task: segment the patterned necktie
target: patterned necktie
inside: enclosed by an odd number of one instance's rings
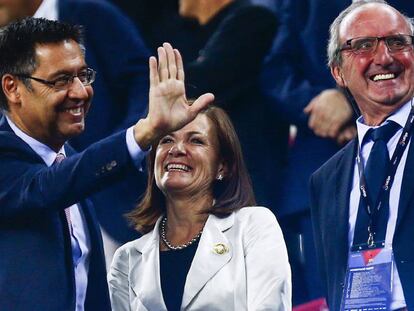
[[[76,266],[79,262],[80,259],[82,255],[82,253],[79,242],[73,231],[73,227],[71,219],[70,207],[64,209],[64,211],[66,218],[68,226],[70,236],[72,251],[72,258],[75,265]],[[65,158],[66,158],[64,154],[60,153],[58,153],[53,164],[53,165],[61,163]]]
[[[70,211],[70,208],[65,208],[64,211],[68,225],[69,231],[69,232],[72,236],[73,231],[72,227]],[[61,163],[66,157],[65,156],[63,153],[57,153],[55,160],[54,159],[53,165]]]
[[[369,155],[367,163],[364,170],[368,192],[371,199],[372,209],[376,208],[380,193],[382,187],[389,169],[390,161],[389,155],[387,147],[387,143],[392,136],[402,127],[396,123],[392,121],[376,129],[371,129],[367,132],[366,137],[374,141],[374,143]],[[355,231],[353,245],[356,245],[366,243],[368,239],[368,231],[369,217],[366,210],[364,199],[361,197],[358,209],[358,213],[355,227]],[[386,229],[388,220],[389,208],[389,197],[387,196],[384,201],[385,201],[375,216],[376,228],[376,233],[374,237],[376,242],[385,240]]]

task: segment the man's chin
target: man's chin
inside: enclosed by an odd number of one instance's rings
[[[80,123],[73,124],[71,125],[67,128],[61,131],[65,135],[62,135],[68,139],[74,138],[74,137],[78,136],[83,133],[85,129],[85,125],[84,122],[80,122]]]
[[[375,96],[371,99],[375,102],[381,105],[391,107],[399,107],[403,105],[407,102],[412,98],[412,94],[410,95],[406,93],[404,94],[388,93],[390,94],[384,94],[379,96]]]

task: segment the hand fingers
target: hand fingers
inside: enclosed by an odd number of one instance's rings
[[[340,133],[342,134],[339,134],[336,140],[337,144],[341,146],[348,142],[351,138],[350,138],[344,133]]]
[[[155,86],[159,84],[159,77],[156,58],[152,56],[152,57],[149,58],[149,68],[150,74],[149,72],[150,82],[150,87]]]
[[[185,78],[183,62],[180,52],[176,49],[174,49],[174,53],[177,67],[177,79],[184,82]]]
[[[169,78],[177,79],[177,73],[176,60],[174,51],[172,47],[169,43],[164,43],[163,46],[166,52],[167,59],[168,63],[168,66]]]
[[[197,99],[193,102],[193,103],[189,108],[190,111],[196,115],[197,113],[208,106],[214,99],[214,95],[211,93],[206,93],[202,95]]]
[[[312,113],[309,118],[308,123],[309,128],[313,130],[316,135],[322,137],[327,137],[328,135],[329,124],[327,124],[326,120],[321,116],[315,113]]]
[[[339,135],[341,128],[342,123],[341,125],[338,121],[337,123],[331,123],[328,128],[327,131],[328,136],[332,138],[336,138]]]
[[[307,114],[311,113],[313,106],[313,102],[314,102],[313,100],[302,110]]]
[[[348,127],[344,129],[340,135],[341,136],[343,140],[342,143],[348,142],[349,141],[355,137],[357,133],[356,128],[353,126],[348,126]]]
[[[309,116],[308,121],[308,127],[313,130],[314,130],[315,126],[316,119],[314,114],[312,112]]]
[[[158,52],[158,56],[159,68],[158,66],[159,77],[160,81],[164,81],[168,79],[168,62],[166,52],[164,48],[163,47],[159,47],[157,50]]]

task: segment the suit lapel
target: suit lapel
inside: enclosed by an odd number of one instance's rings
[[[27,161],[31,162],[36,161],[34,162],[44,163],[43,159],[25,142],[13,132],[7,121],[5,116],[2,116],[0,120],[0,130],[2,133],[2,152],[5,154],[10,152],[17,157],[23,158]]]
[[[7,131],[11,132],[12,130],[8,124],[8,123],[5,116],[3,114],[0,119],[0,131]]]
[[[400,200],[398,210],[396,229],[397,230],[400,223],[408,207],[410,202],[410,198],[412,197],[414,190],[414,153],[413,140],[411,137],[411,140],[404,170],[401,188],[400,195]]]
[[[186,309],[199,292],[212,277],[224,266],[232,259],[232,245],[223,232],[231,227],[234,222],[234,214],[222,219],[210,215],[205,225],[202,236],[188,274],[187,277],[183,295],[182,305],[182,309]],[[227,247],[227,251],[221,254],[215,248],[218,244],[222,244]]]
[[[141,254],[139,262],[131,263],[133,265],[130,270],[130,286],[138,298],[148,310],[154,310],[165,311],[167,310],[163,299],[160,277],[159,248],[159,225],[161,218],[159,218],[152,232],[144,236],[138,240],[135,246],[136,250]]]

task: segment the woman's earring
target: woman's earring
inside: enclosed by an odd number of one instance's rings
[[[219,181],[222,181],[223,179],[223,175],[221,174],[219,174],[216,179]]]

